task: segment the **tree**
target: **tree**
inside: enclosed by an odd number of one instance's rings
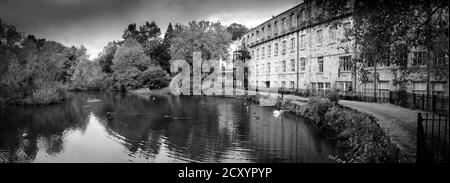
[[[218,22],[214,23],[207,21],[193,21],[188,23],[188,25],[176,25],[176,28],[174,32],[174,35],[170,49],[170,55],[172,60],[177,59],[181,59],[185,60],[192,65],[193,57],[193,52],[197,51],[201,52],[201,54],[204,60],[208,60],[213,58],[218,59],[221,57],[226,60],[229,56],[228,49],[231,42],[231,34],[227,32],[226,28]]]
[[[103,72],[107,73],[111,73],[112,71],[112,67],[111,69],[113,59],[116,51],[119,46],[120,46],[118,42],[114,41],[110,42],[104,47],[102,52],[100,53],[98,57],[98,61],[101,67]]]
[[[233,23],[227,27],[227,31],[232,35],[232,39],[233,41],[237,40],[242,37],[245,33],[249,31],[249,29],[244,25],[236,23]]]
[[[379,81],[377,67],[382,65],[389,66],[395,76],[395,82],[400,86],[410,80],[427,80],[427,96],[430,92],[430,79],[448,78],[448,26],[449,22],[448,13],[448,2],[443,0],[413,0],[409,1],[403,0],[390,1],[378,0],[369,1],[357,0],[352,1],[344,0],[328,1],[318,0],[319,5],[324,11],[320,13],[320,17],[327,17],[351,13],[353,21],[353,27],[348,29],[347,33],[341,43],[341,48],[347,51],[354,50],[356,54],[354,60],[354,76],[358,76],[360,82],[373,81],[375,91],[374,95],[376,95],[377,80]],[[411,52],[415,49],[419,49],[424,50],[426,54],[425,63],[421,64],[417,64],[411,63]],[[348,3],[353,1],[353,5]]]
[[[130,90],[135,89],[141,87],[145,83],[140,83],[139,80],[140,75],[146,70],[151,68],[160,68],[150,57],[146,55],[142,46],[133,38],[130,38],[125,40],[122,44],[116,51],[113,61],[112,69],[114,73],[114,77],[116,81],[117,81],[115,85],[118,90]]]
[[[171,43],[172,39],[174,36],[174,32],[173,27],[171,23],[170,22],[165,33],[163,43],[167,48],[170,48]]]
[[[104,82],[106,76],[107,78],[106,73],[102,72],[102,69],[100,63],[96,61],[91,61],[86,57],[88,56],[84,56],[80,57],[75,69],[74,73],[71,79],[72,83],[75,88],[82,88],[91,90],[96,89],[106,89],[108,84]]]

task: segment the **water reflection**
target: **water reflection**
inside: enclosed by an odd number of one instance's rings
[[[0,162],[328,162],[328,155],[335,153],[336,149],[333,142],[322,137],[313,125],[296,116],[285,114],[280,118],[274,118],[272,114],[273,109],[245,103],[239,100],[213,97],[153,96],[144,97],[118,94],[70,93],[67,101],[59,105],[44,107],[26,108],[14,107],[0,113]],[[22,134],[27,134],[26,138],[22,138]]]

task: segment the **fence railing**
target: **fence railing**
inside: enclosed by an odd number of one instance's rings
[[[449,156],[450,152],[449,150],[450,146],[449,145],[450,140],[449,136],[449,115],[428,114],[428,113],[423,114],[418,112],[417,135],[417,150],[416,163],[449,163]]]
[[[338,95],[340,96],[340,99],[347,100],[367,102],[389,103],[400,106],[412,109],[417,109],[425,111],[430,112],[441,114],[445,114],[449,113],[449,97],[445,95],[431,95],[410,93],[403,91],[377,90],[379,91],[367,90],[361,91],[338,91]],[[292,89],[284,89],[279,91],[288,94],[293,94],[299,96],[308,97],[313,96],[326,97],[330,94],[331,90],[316,90],[298,89],[300,90]]]

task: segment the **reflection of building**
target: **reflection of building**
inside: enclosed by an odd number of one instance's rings
[[[234,78],[234,74],[233,73],[235,69],[234,60],[235,62],[235,52],[239,50],[241,42],[240,40],[236,40],[231,43],[230,46],[229,51],[228,49],[229,58],[227,59],[220,58],[219,61],[220,71],[221,76],[219,76],[219,81],[223,81],[223,79],[225,76],[227,84],[228,83],[232,83]]]
[[[316,0],[304,0],[298,5],[270,19],[247,32],[241,39],[243,48],[249,51],[251,58],[247,64],[250,70],[249,84],[254,87],[263,88],[282,87],[294,90],[310,89],[315,91],[336,88],[342,90],[356,89],[361,91],[374,89],[373,77],[369,77],[369,82],[362,83],[354,76],[352,57],[354,57],[354,40],[346,43],[341,42],[346,33],[353,24],[351,13],[353,0],[349,0],[345,12],[331,18],[324,18]],[[378,65],[377,70],[379,80],[376,86],[377,90],[395,90],[399,88],[394,84],[395,78],[390,66]],[[411,75],[407,84],[409,92],[424,93],[426,89],[426,77],[418,77]],[[448,87],[448,79],[432,78],[431,89],[434,94],[444,92]],[[417,63],[424,63],[423,51],[413,49],[407,57],[410,65]],[[347,52],[341,48],[343,43],[350,48]],[[369,65],[366,69],[372,71],[374,67]]]

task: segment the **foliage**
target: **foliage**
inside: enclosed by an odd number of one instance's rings
[[[308,101],[309,108],[305,115],[309,117],[318,123],[322,123],[324,115],[328,110],[330,108],[335,104],[332,103],[328,100],[324,98],[312,97],[310,97]]]
[[[162,70],[160,66],[149,58],[145,53],[143,48],[137,41],[132,38],[128,38],[130,39],[125,40],[121,46],[117,50],[114,57],[113,62],[112,68],[114,75],[114,79],[116,80],[115,87],[117,90],[126,91],[143,87],[145,83],[142,83],[139,78],[146,70],[153,70],[158,69]]]
[[[327,100],[322,98],[309,98],[309,103],[299,108],[292,108],[290,110],[310,119],[317,124],[321,131],[325,132],[344,143],[342,148],[347,150],[342,156],[345,162],[394,163],[399,161],[399,150],[395,145],[391,143],[389,137],[378,124],[372,116],[347,108],[334,104]]]
[[[172,40],[172,44],[170,48],[170,55],[173,60],[180,59],[185,60],[191,65],[193,61],[193,53],[196,51],[202,52],[201,53],[203,60],[218,59],[221,57],[226,60],[229,56],[228,49],[231,42],[231,34],[227,32],[225,27],[218,22],[214,23],[207,21],[193,21],[185,25],[176,25],[174,32],[175,36]]]
[[[32,95],[28,97],[24,100],[23,104],[30,105],[36,105],[49,104],[58,103],[64,99],[64,90],[61,84],[45,82],[40,85],[35,89],[33,90]]]
[[[57,42],[39,39],[32,35],[27,35],[17,32],[13,26],[7,25],[0,21],[0,40],[1,44],[0,49],[0,76],[1,74],[0,83],[0,103],[5,104],[45,104],[58,102],[63,99],[63,91],[64,86],[69,84],[79,57],[86,56],[86,49],[82,45],[80,48],[74,47],[67,47]]]
[[[337,104],[339,103],[340,97],[338,91],[335,89],[330,90],[327,94],[327,98],[328,98],[330,102]]]
[[[158,69],[151,69],[153,70],[148,70],[142,73],[141,77],[140,78],[140,82],[144,84],[143,85],[147,87],[151,90],[156,89],[160,89],[168,86],[170,82],[170,78],[168,77],[166,72],[162,70]]]
[[[249,31],[249,29],[244,25],[236,23],[233,23],[226,28],[228,32],[232,35],[232,38],[230,38],[234,41],[240,39],[243,35]]]
[[[103,72],[107,73],[111,73],[112,71],[112,67],[111,69],[112,63],[112,61],[114,57],[114,55],[117,49],[120,45],[118,42],[114,41],[110,42],[104,47],[102,52],[99,54],[98,59],[97,59],[101,67]]]
[[[73,87],[78,89],[97,90],[103,90],[107,89],[107,82],[105,82],[106,78],[108,77],[107,74],[102,71],[101,65],[99,62],[95,61],[91,61],[85,56],[78,59],[81,59],[79,60],[75,70],[74,74],[71,79]]]
[[[436,77],[436,79],[448,78],[448,31],[449,19],[448,2],[443,0],[427,1],[419,0],[405,1],[407,0],[387,1],[380,0],[368,1],[356,0],[354,4],[354,10],[353,14],[354,24],[343,42],[347,42],[353,37],[358,50],[358,54],[355,60],[357,66],[363,68],[369,65],[393,65],[397,67],[391,67],[395,74],[397,81],[405,81],[413,79],[425,80],[429,81],[430,77]],[[425,61],[424,65],[413,65],[408,60],[408,55],[413,49],[420,49],[426,51]],[[378,79],[375,69],[372,74],[374,79]],[[411,78],[411,73],[414,73],[414,77],[418,76],[420,78]],[[367,79],[367,77],[361,77],[361,79]],[[357,69],[361,71],[365,69]]]

